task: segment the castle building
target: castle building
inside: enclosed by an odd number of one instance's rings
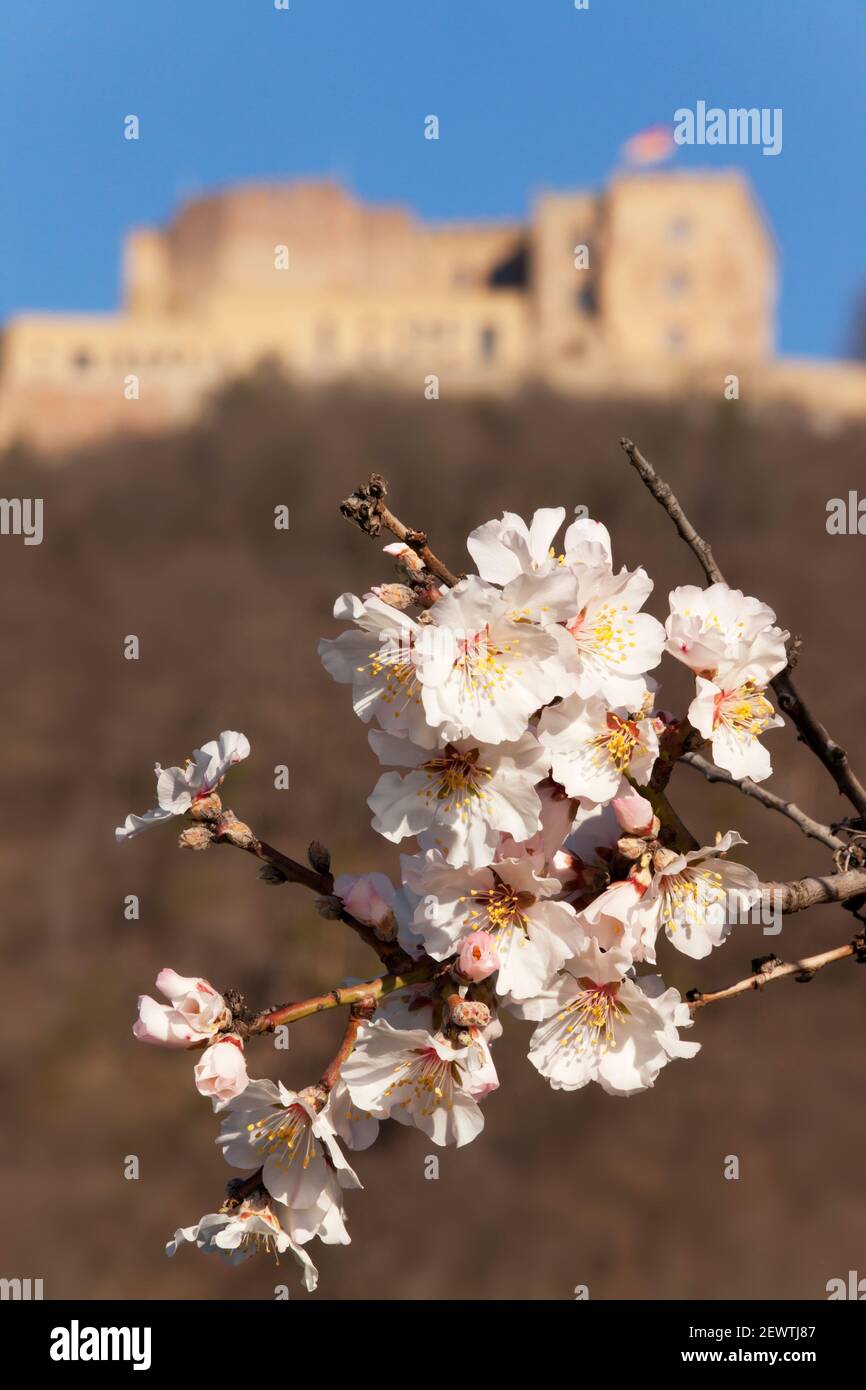
[[[49,448],[115,430],[153,428],[191,417],[219,384],[270,361],[297,382],[318,383],[346,379],[429,394],[507,390],[533,382],[572,392],[658,393],[698,387],[721,393],[729,376],[752,378],[765,393],[774,361],[775,256],[773,243],[746,181],[737,173],[626,174],[598,193],[546,193],[537,198],[528,222],[425,223],[400,206],[365,206],[339,185],[326,181],[238,186],[189,202],[165,228],[136,228],[125,239],[122,308],[111,315],[22,313],[5,324],[0,341],[0,443],[24,439]],[[795,367],[787,374],[796,397],[811,374]]]

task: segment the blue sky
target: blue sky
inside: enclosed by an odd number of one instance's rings
[[[866,183],[863,154],[866,131],[866,0],[592,0],[586,12],[567,0],[291,0],[288,12],[265,0],[4,0],[0,17],[0,318],[17,309],[109,309],[117,303],[121,237],[129,224],[164,220],[180,198],[234,179],[330,173],[366,199],[401,201],[432,217],[522,215],[541,188],[598,187],[615,166],[620,145],[629,135],[703,99],[710,105],[783,108],[783,151],[773,159],[756,148],[683,148],[675,159],[679,168],[739,166],[752,178],[777,239],[782,263],[779,345],[790,353],[838,356],[845,344],[853,297],[866,280]],[[123,140],[123,117],[134,112],[142,122],[139,142]],[[432,112],[441,118],[441,140],[423,140],[423,119]]]

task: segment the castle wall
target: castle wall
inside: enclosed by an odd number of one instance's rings
[[[112,315],[18,315],[5,326],[0,343],[0,443],[22,435],[58,445],[111,428],[145,428],[189,417],[218,384],[270,360],[298,381],[356,380],[423,392],[436,375],[441,392],[510,390],[531,379],[567,391],[668,394],[677,390],[718,392],[727,373],[747,373],[750,391],[768,397],[831,402],[834,411],[866,413],[862,370],[774,369],[775,250],[744,179],[735,174],[656,174],[618,177],[601,194],[553,193],[539,197],[528,223],[423,224],[402,207],[365,207],[338,185],[327,182],[242,187],[192,201],[164,229],[140,228],[131,232],[125,248],[123,309]],[[288,269],[279,269],[274,255],[281,245],[288,250]]]

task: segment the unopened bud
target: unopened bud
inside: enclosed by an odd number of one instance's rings
[[[489,1024],[491,1016],[489,1006],[478,1000],[462,999],[452,1003],[450,1007],[450,1021],[456,1028],[484,1028]]]
[[[414,602],[421,609],[426,610],[432,607],[442,596],[442,591],[440,587],[434,583],[419,585],[414,592]]]
[[[318,840],[313,840],[308,847],[307,854],[309,863],[313,869],[320,873],[325,874],[329,873],[331,861],[330,851]]]
[[[420,578],[425,572],[425,565],[417,553],[403,542],[394,542],[383,547],[384,553],[393,557],[397,563],[398,568],[410,578],[415,579]]]
[[[630,836],[623,836],[617,842],[617,850],[621,857],[629,861],[637,861],[646,851],[646,845],[643,839]]]
[[[654,869],[660,872],[667,868],[677,860],[680,856],[674,851],[665,847],[661,847],[654,852],[652,861]]]
[[[372,593],[383,602],[403,612],[415,604],[416,600],[414,592],[408,585],[397,583],[388,583],[372,587]]]
[[[343,904],[340,898],[335,895],[331,895],[315,898],[315,904],[316,910],[320,916],[328,920],[339,920],[343,909]]]
[[[635,793],[614,799],[611,804],[618,823],[627,836],[644,836],[651,833],[654,818],[653,807],[647,799]]]
[[[258,875],[259,879],[264,882],[273,885],[279,885],[287,881],[286,877],[279,869],[272,865],[268,864],[264,864],[260,869]]]
[[[341,900],[347,911],[360,921],[373,927],[377,937],[386,941],[393,940],[396,934],[397,926],[392,907],[394,896],[393,886],[387,876],[376,872],[362,875],[341,875],[334,884],[335,892]]]
[[[257,844],[256,838],[249,826],[238,819],[231,810],[227,810],[219,818],[214,826],[214,835],[227,840],[238,847],[249,850],[254,849]]]
[[[198,821],[206,821],[214,819],[219,816],[222,810],[222,804],[219,796],[215,791],[206,796],[198,798],[192,802],[186,814],[192,819]]]
[[[209,827],[203,824],[186,827],[181,833],[178,840],[179,847],[198,851],[207,849],[212,842],[213,834]]]
[[[457,960],[457,972],[464,979],[474,983],[485,979],[499,969],[500,962],[495,943],[487,932],[479,930],[471,933],[462,944]]]

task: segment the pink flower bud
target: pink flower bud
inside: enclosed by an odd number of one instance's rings
[[[197,1090],[203,1095],[222,1102],[229,1101],[242,1093],[248,1085],[248,1075],[241,1039],[231,1035],[225,1035],[206,1049],[194,1070]]]
[[[478,982],[485,979],[498,970],[500,963],[496,947],[489,934],[481,929],[470,934],[463,942],[458,957],[458,970],[464,978],[473,982]]]
[[[214,1035],[230,1021],[231,1015],[223,997],[205,980],[199,977],[182,977],[170,969],[163,969],[158,976],[156,983],[160,990],[169,1000],[169,1005],[162,1005],[148,996],[141,996],[138,1001],[139,1016],[133,1028],[133,1034],[138,1040],[169,1047],[188,1047]]]
[[[393,542],[383,547],[384,553],[391,556],[400,563],[408,574],[413,577],[419,577],[424,573],[425,567],[423,562],[414,550],[402,542]]]
[[[620,826],[627,834],[637,836],[649,835],[652,831],[654,814],[651,802],[636,793],[630,795],[614,799],[612,805],[616,818]]]
[[[334,893],[341,899],[345,909],[360,921],[373,926],[379,936],[385,939],[391,939],[397,930],[393,913],[394,889],[387,876],[379,872],[366,875],[340,875],[334,885]]]

